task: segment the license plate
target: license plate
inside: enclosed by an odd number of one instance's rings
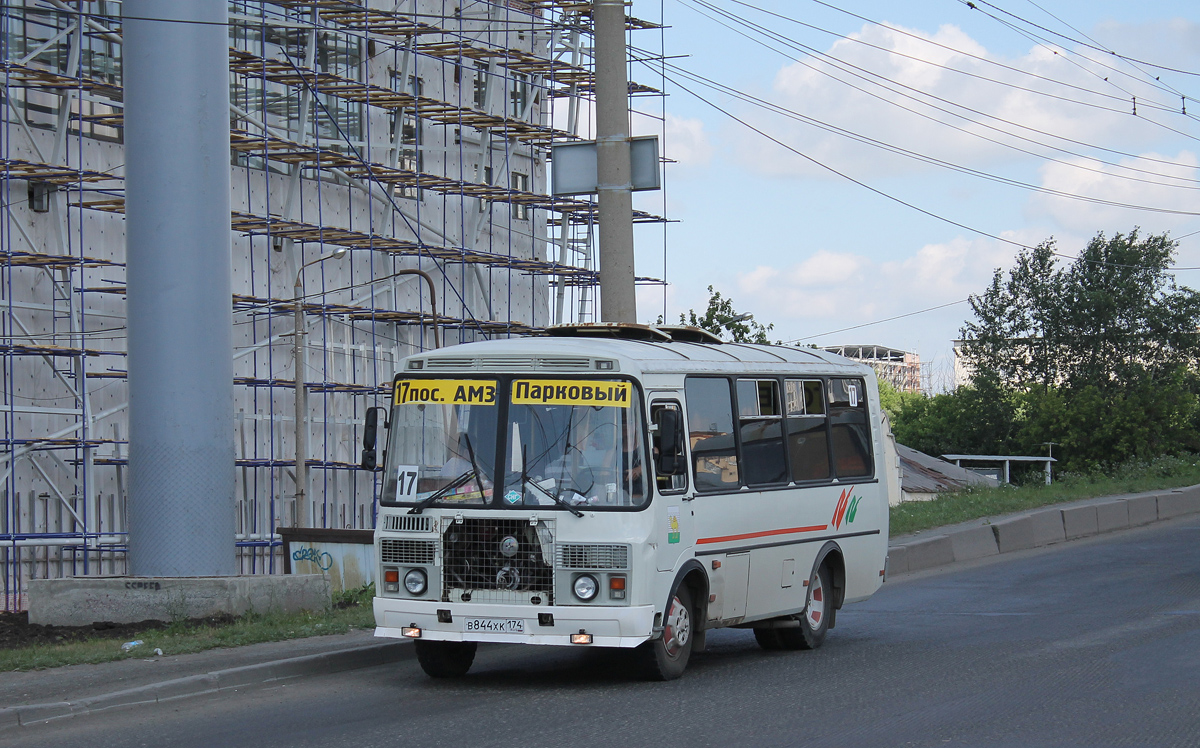
[[[524,633],[524,621],[519,619],[465,618],[464,623],[464,632],[509,633]]]

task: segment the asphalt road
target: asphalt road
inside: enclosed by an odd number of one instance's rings
[[[750,631],[711,632],[709,652],[696,656],[682,680],[647,684],[628,678],[620,653],[533,647],[482,647],[471,674],[458,682],[430,681],[413,661],[160,705],[127,708],[0,733],[0,746],[321,746],[501,746],[899,746],[1200,746],[1200,517],[1128,532],[993,559],[981,564],[889,582],[872,600],[843,609],[823,648],[814,652],[767,653],[758,649]]]

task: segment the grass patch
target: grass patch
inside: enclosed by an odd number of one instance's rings
[[[950,494],[944,494],[929,502],[907,502],[890,509],[890,533],[892,537],[985,517],[1019,512],[1053,504],[1084,499],[1181,487],[1200,483],[1200,455],[1184,455],[1128,462],[1103,471],[1083,473],[1062,473],[1050,487],[1041,483],[991,488],[974,488]]]
[[[292,613],[252,613],[224,621],[208,623],[173,623],[161,629],[144,631],[130,637],[145,642],[127,653],[120,648],[129,638],[95,638],[58,644],[43,644],[0,650],[0,672],[52,668],[66,665],[100,663],[126,659],[151,657],[157,647],[166,655],[186,654],[212,649],[324,635],[342,634],[357,629],[371,628],[375,626],[371,602],[375,587],[371,584],[361,589],[345,592],[335,597],[330,607],[323,611]]]

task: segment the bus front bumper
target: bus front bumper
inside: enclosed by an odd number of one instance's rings
[[[550,645],[571,645],[572,634],[590,633],[592,646],[633,648],[653,637],[654,606],[542,606],[477,603],[453,603],[375,597],[374,604],[377,637],[406,638],[401,630],[407,628],[420,628],[420,638],[433,641],[518,643]],[[523,631],[513,633],[478,630],[479,625],[511,629],[510,621],[520,621]],[[552,625],[542,625],[538,614],[552,616]],[[450,611],[450,622],[439,621],[439,611],[446,611]]]

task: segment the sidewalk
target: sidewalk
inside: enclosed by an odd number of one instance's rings
[[[1145,525],[1200,512],[1200,484],[1183,488],[1082,500],[998,517],[985,518],[892,538],[889,544],[887,574],[889,578],[909,573],[1026,549],[1042,547],[1057,543]]]
[[[76,665],[37,671],[4,673],[0,680],[0,729],[132,704],[155,702],[229,689],[242,688],[284,679],[347,670],[394,662],[413,656],[412,644],[406,640],[375,639],[371,630],[251,645],[231,649],[218,649],[192,654],[133,659],[90,665]]]

